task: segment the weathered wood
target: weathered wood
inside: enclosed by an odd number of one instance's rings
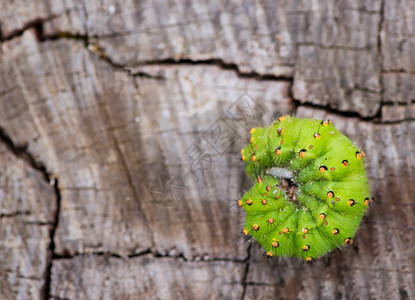
[[[415,137],[413,36],[413,4],[410,0],[322,1],[271,1],[255,2],[225,1],[157,2],[153,1],[97,2],[36,0],[29,5],[20,1],[1,3],[0,15],[2,43],[0,53],[0,125],[3,131],[0,141],[0,188],[6,192],[0,202],[1,298],[112,299],[194,298],[365,299],[415,299],[414,221]],[[234,203],[251,184],[239,159],[239,150],[246,143],[250,127],[269,124],[278,114],[295,114],[299,117],[329,118],[367,153],[367,169],[375,204],[363,222],[355,243],[343,251],[337,250],[309,266],[293,259],[266,259],[255,242],[246,242],[241,235],[244,214]],[[48,177],[57,179],[57,191],[47,183]],[[59,207],[57,225],[55,210]]]
[[[249,100],[266,99],[268,103],[262,109],[266,112],[274,111],[271,100],[277,102],[277,110],[287,114],[292,108],[288,94],[289,82],[262,81],[260,85],[252,85],[251,80],[239,79],[233,71],[223,71],[216,66],[194,67],[177,66],[160,68],[163,79],[132,77],[126,72],[118,71],[84,48],[80,42],[65,40],[38,45],[32,33],[24,34],[20,47],[17,39],[5,46],[22,51],[14,54],[19,64],[25,65],[25,70],[6,63],[22,86],[17,89],[31,98],[25,105],[32,116],[27,118],[32,125],[15,133],[10,129],[13,140],[18,142],[29,141],[29,148],[52,174],[58,174],[62,201],[62,210],[56,235],[56,253],[73,255],[85,251],[103,251],[128,255],[148,249],[153,245],[160,252],[176,249],[187,257],[210,255],[216,257],[227,257],[235,255],[229,251],[239,239],[240,228],[231,225],[239,223],[236,215],[231,218],[224,212],[241,190],[239,178],[243,170],[235,162],[248,128],[229,117],[235,101],[249,94]],[[154,204],[148,187],[163,172],[181,176],[189,192],[184,194],[181,209],[173,208],[164,209]],[[199,146],[210,162],[203,178],[179,166],[191,158],[192,148],[202,132],[207,131]],[[219,124],[236,136],[225,135],[220,138],[225,140],[212,145],[209,128],[213,124]],[[227,168],[234,170],[232,177],[226,178],[219,166],[227,164],[231,153],[234,161]],[[5,130],[19,122],[21,116],[2,115],[2,119],[9,120]],[[62,65],[71,70],[66,74],[51,73],[55,65]],[[51,143],[32,143],[31,141],[41,135]],[[47,96],[58,91],[61,102]],[[38,46],[38,52],[25,52]],[[60,54],[67,49],[71,50],[64,57]],[[220,117],[223,112],[229,120]],[[230,86],[220,86],[226,81]],[[64,82],[72,84],[65,88]],[[225,233],[220,226],[228,228]],[[211,230],[215,235],[206,235]],[[220,218],[224,223],[214,221]],[[114,240],[114,233],[120,238]]]
[[[49,8],[49,15],[40,14],[39,18],[51,19],[45,25],[45,35],[53,35],[62,32],[91,38],[115,64],[127,67],[134,67],[141,64],[166,60],[200,60],[219,59],[228,64],[236,65],[242,73],[254,73],[294,78],[293,93],[295,98],[302,102],[324,105],[343,111],[354,111],[366,117],[376,116],[380,109],[382,83],[380,74],[382,62],[380,52],[381,0],[366,1],[348,0],[341,3],[279,0],[259,2],[246,5],[237,1],[193,1],[189,3],[162,3],[147,1],[107,4],[101,5],[92,1],[87,4],[54,2]],[[8,33],[13,29],[6,27]]]
[[[23,159],[18,157],[4,144],[0,142],[0,274],[0,299],[12,299],[16,297],[22,299],[41,299],[42,289],[45,284],[48,273],[49,262],[51,254],[49,250],[50,241],[50,231],[54,223],[56,210],[56,199],[53,187],[46,182],[43,174],[34,168]]]
[[[91,256],[80,256],[70,259],[60,259],[54,263],[52,271],[52,281],[57,283],[51,289],[51,299],[138,299],[240,299],[243,293],[243,276],[245,269],[245,264],[241,263],[217,261],[189,262],[184,261],[180,258],[165,258],[161,257],[156,259],[151,255],[147,255],[126,260],[120,258]]]

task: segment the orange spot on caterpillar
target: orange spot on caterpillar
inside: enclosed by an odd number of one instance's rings
[[[243,203],[242,200],[238,200],[238,206],[241,207]]]
[[[284,228],[283,231],[284,233],[288,233],[289,232],[289,228]]]
[[[255,132],[256,128],[252,128],[250,131],[250,134],[253,134]]]
[[[366,206],[371,206],[371,205],[373,202],[373,197],[371,198],[365,198],[364,203]]]
[[[315,139],[318,139],[322,136],[318,133],[315,133],[314,136]]]
[[[330,170],[333,171],[337,168],[334,167],[331,167]]]
[[[335,235],[339,234],[339,229],[335,228],[332,230],[333,235]]]
[[[284,141],[285,140],[281,139],[280,144],[283,145]]]
[[[246,202],[246,204],[250,205],[254,202],[250,199],[247,199]]]
[[[276,195],[275,198],[278,199],[279,199],[279,195]]]
[[[325,120],[321,122],[321,125],[326,126],[330,125],[329,124],[329,120]]]
[[[290,117],[288,115],[284,115],[279,117],[279,121],[281,122],[287,118],[288,117]]]
[[[258,149],[258,145],[256,143],[255,145],[255,149]]]
[[[312,149],[313,147],[313,145],[309,145],[309,147],[307,148]]]
[[[266,205],[267,204],[267,200],[265,199],[263,199],[262,202],[263,205]]]
[[[320,170],[321,173],[324,173],[327,169],[327,167],[325,166],[320,166],[319,170]]]
[[[352,244],[353,242],[353,238],[349,237],[349,238],[344,239],[344,243],[347,244]]]
[[[321,213],[319,216],[321,220],[324,220],[326,218],[326,214],[325,213]]]
[[[252,227],[253,230],[258,231],[259,230],[259,226],[257,224],[253,224]]]
[[[248,231],[245,229],[243,229],[243,233],[246,237],[248,235]]]
[[[273,224],[274,222],[275,221],[271,218],[269,218],[268,221],[269,224]]]
[[[273,248],[279,247],[279,243],[278,242],[274,240],[271,245],[272,245]]]
[[[300,157],[304,157],[305,156],[305,152],[308,151],[306,149],[302,149],[302,151],[301,149],[299,153]]]
[[[302,235],[304,236],[301,238],[305,239],[306,237],[306,235]]]
[[[359,159],[362,159],[363,157],[362,153],[357,151],[356,153],[356,157]]]
[[[313,262],[313,258],[311,257],[307,257],[306,260],[307,263],[309,263]]]
[[[337,197],[334,199],[338,202],[342,201],[341,200],[341,199]]]
[[[349,164],[347,160],[343,160],[342,163],[343,166],[347,167]]]
[[[281,147],[277,147],[275,150],[275,153],[278,155],[282,154],[281,153]]]
[[[348,204],[350,206],[352,206],[356,204],[356,203],[353,199],[349,199]]]
[[[280,136],[284,131],[284,129],[280,128],[277,129],[278,136]]]
[[[334,196],[334,192],[333,191],[329,191],[327,194],[327,195],[329,198],[333,198]]]
[[[323,222],[325,223],[323,224],[328,225],[328,222],[326,221]]]
[[[255,155],[252,155],[251,157],[251,161],[253,161],[253,163],[256,159]]]
[[[304,245],[302,248],[303,251],[309,251],[310,247],[309,245]]]
[[[309,229],[307,228],[303,228],[302,231],[305,235],[306,234],[309,232]]]
[[[270,185],[269,187],[268,185],[266,188],[267,191],[270,191],[271,189]]]
[[[241,149],[241,157],[242,161],[245,161],[246,158],[244,154],[245,149]]]

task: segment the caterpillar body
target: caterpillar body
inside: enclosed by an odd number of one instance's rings
[[[242,160],[246,162],[246,172],[256,183],[238,202],[239,206],[244,208],[246,216],[243,234],[253,236],[261,245],[269,256],[297,257],[309,262],[324,255],[339,246],[352,243],[356,232],[367,209],[372,203],[364,162],[365,153],[355,146],[348,138],[335,128],[332,122],[312,119],[303,119],[286,116],[282,116],[268,128],[251,128],[251,136],[249,144],[241,152]]]

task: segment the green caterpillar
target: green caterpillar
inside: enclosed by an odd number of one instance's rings
[[[246,172],[255,180],[255,184],[237,203],[247,212],[243,234],[253,236],[262,246],[269,256],[298,257],[310,262],[319,257],[342,245],[353,243],[353,238],[368,207],[372,204],[373,200],[370,196],[368,181],[364,165],[364,152],[360,150],[328,120],[303,119],[286,116],[282,116],[268,128],[251,128],[251,139],[247,147],[241,150],[242,160],[246,162]]]

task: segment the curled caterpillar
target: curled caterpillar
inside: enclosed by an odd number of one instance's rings
[[[267,128],[252,128],[249,146],[241,150],[242,160],[246,162],[246,171],[256,183],[237,203],[246,211],[244,234],[253,236],[270,256],[298,257],[310,262],[324,255],[339,246],[353,243],[354,236],[367,209],[372,203],[364,162],[365,153],[356,147],[348,138],[335,128],[332,122],[312,119],[301,119],[288,116],[283,116]]]

